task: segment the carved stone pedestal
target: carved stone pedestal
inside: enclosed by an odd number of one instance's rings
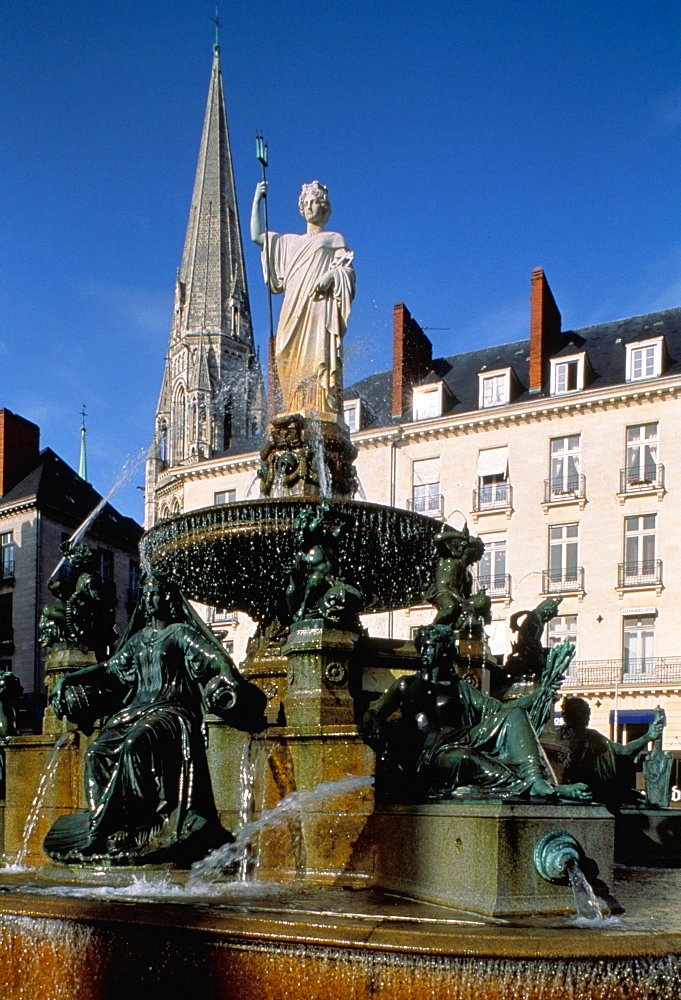
[[[286,728],[308,730],[327,725],[354,725],[354,707],[351,691],[354,651],[359,635],[355,632],[331,628],[322,621],[300,621],[293,625],[283,651],[288,660],[288,690],[286,700]]]
[[[319,419],[307,414],[295,413],[276,416],[270,424],[268,440],[261,453],[261,464],[259,474],[261,481],[261,495],[267,497],[304,497],[314,500],[329,495],[343,499],[351,499],[357,490],[358,484],[354,464],[358,451],[351,442],[347,431],[336,421]]]
[[[602,893],[612,884],[614,820],[603,806],[553,803],[505,802],[437,802],[420,805],[379,806],[369,822],[370,837],[376,852],[375,883],[382,889],[492,917],[509,917],[525,915],[568,915],[574,913],[574,902],[568,880],[555,884],[540,875],[533,859],[539,840],[554,832],[565,831],[576,839],[583,851],[582,867],[589,879],[603,880]]]
[[[75,671],[96,663],[95,653],[91,651],[83,652],[76,649],[57,649],[50,652],[45,663],[45,684],[49,695],[59,679]],[[67,721],[58,719],[48,701],[44,716],[42,730],[44,736],[59,736],[64,733],[73,731],[74,726]]]

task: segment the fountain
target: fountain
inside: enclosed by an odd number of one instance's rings
[[[480,540],[422,515],[354,500],[353,448],[338,412],[340,351],[332,379],[283,372],[283,388],[299,409],[275,417],[261,458],[261,498],[192,512],[158,523],[143,538],[142,561],[159,584],[146,592],[148,624],[134,627],[104,667],[87,654],[62,658],[45,731],[55,736],[68,727],[57,715],[79,720],[86,732],[97,716],[110,716],[92,742],[75,735],[52,829],[45,848],[62,863],[1,873],[0,984],[6,997],[101,998],[161,988],[168,999],[185,995],[189,986],[207,998],[458,997],[575,998],[672,1000],[680,967],[681,923],[641,917],[629,902],[637,885],[631,873],[614,887],[620,903],[635,915],[622,918],[612,893],[614,818],[577,784],[557,787],[534,733],[544,726],[572,652],[562,648],[528,667],[518,641],[510,689],[490,666],[484,640],[485,594],[472,594],[470,570]],[[105,782],[80,813],[77,782],[84,767],[90,776],[103,742],[141,706],[128,698],[123,680],[165,676],[171,662],[197,682],[189,702],[172,703],[187,725],[164,744],[169,759],[183,746],[182,788],[168,811],[163,754],[152,753],[157,785],[153,806],[169,823],[137,822],[125,801],[121,805]],[[216,607],[248,612],[259,624],[239,673],[214,646],[178,595]],[[360,622],[359,611],[388,611],[420,602],[426,592],[437,610],[436,621],[412,642],[372,639]],[[337,263],[315,286],[319,301],[340,281],[345,323],[352,291],[351,254],[330,240]],[[321,188],[312,186],[302,208],[315,239],[324,235]],[[202,787],[187,832],[178,815],[194,779]],[[671,880],[653,875],[648,892],[669,904]],[[159,635],[165,644],[150,675],[141,666]],[[457,731],[450,717],[460,703],[470,715]],[[131,776],[149,779],[139,756]]]

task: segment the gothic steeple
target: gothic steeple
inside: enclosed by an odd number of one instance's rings
[[[216,40],[209,91],[182,260],[177,277],[169,347],[156,418],[155,449],[147,469],[147,505],[151,501],[158,473],[164,468],[200,461],[225,451],[240,438],[248,438],[260,431],[263,418],[264,392],[260,365],[255,351],[225,107],[219,48]]]

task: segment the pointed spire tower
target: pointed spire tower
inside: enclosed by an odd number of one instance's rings
[[[209,92],[182,261],[177,277],[169,348],[156,417],[155,445],[147,467],[147,525],[155,520],[151,508],[159,472],[167,468],[199,462],[219,454],[260,432],[264,414],[264,391],[261,369],[255,350],[222,81],[219,44],[216,39]]]

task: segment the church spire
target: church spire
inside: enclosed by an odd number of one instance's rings
[[[264,407],[263,380],[254,342],[223,89],[216,16],[216,39],[213,49],[212,70],[184,248],[176,281],[174,309],[164,376],[156,416],[155,442],[147,469],[146,524],[155,521],[155,491],[160,471],[210,458],[261,432]]]
[[[217,42],[214,47],[213,64],[189,219],[178,281],[179,285],[172,335],[176,339],[184,334],[202,330],[224,332],[235,339],[252,346],[253,340],[241,235],[236,200],[231,151],[226,117],[219,48]]]

